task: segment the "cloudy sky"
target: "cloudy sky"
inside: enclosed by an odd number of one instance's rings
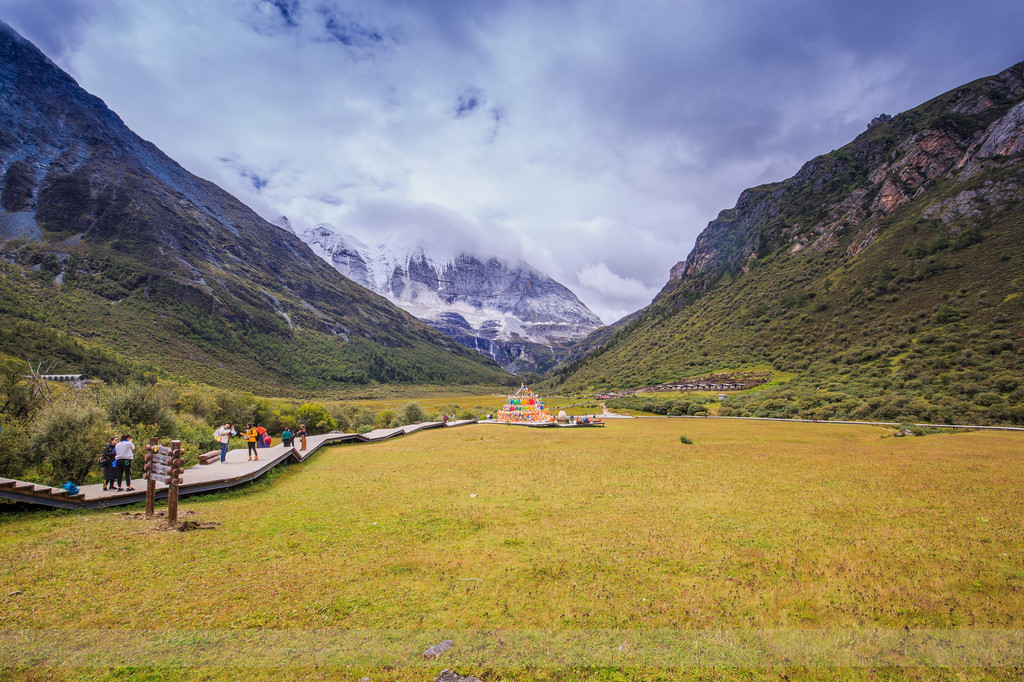
[[[958,85],[1024,61],[1024,4],[1019,0],[859,0],[197,0],[0,0],[0,16],[111,107],[132,129],[192,171],[221,185],[275,223],[286,217],[297,231],[326,221],[369,242],[408,233],[448,248],[523,258],[568,286],[607,323],[645,305],[667,280],[668,268],[688,254],[698,233],[746,187],[790,177],[808,159],[849,142],[879,113],[897,114]]]

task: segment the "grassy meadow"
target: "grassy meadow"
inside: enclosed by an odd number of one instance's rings
[[[843,633],[883,632],[1000,632],[1016,636],[1024,610],[1024,434],[973,432],[898,438],[878,427],[688,419],[612,420],[604,429],[530,429],[489,424],[433,430],[377,444],[336,446],[240,490],[182,499],[180,517],[213,527],[174,533],[140,517],[141,507],[82,512],[6,512],[0,515],[0,628],[5,633],[0,674],[15,679],[220,679],[432,679],[446,666],[485,680],[744,678],[958,678],[960,668],[886,667],[883,655],[877,668],[830,658],[748,657],[694,648],[688,634]],[[450,638],[456,646],[433,661],[422,658],[424,649]],[[969,676],[1012,677],[1021,669],[994,667]]]

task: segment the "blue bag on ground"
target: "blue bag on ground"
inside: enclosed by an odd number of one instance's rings
[[[78,494],[78,488],[73,482],[69,481],[62,485],[62,488],[66,490],[69,494],[73,495]]]

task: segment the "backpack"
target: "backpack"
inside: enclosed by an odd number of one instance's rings
[[[65,490],[71,495],[76,495],[79,491],[76,485],[73,482],[69,481],[64,484],[61,487]]]

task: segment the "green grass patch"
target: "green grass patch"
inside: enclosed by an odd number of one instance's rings
[[[135,647],[129,661],[196,678],[247,675],[247,662],[232,652],[251,651],[262,640],[283,658],[266,664],[297,680],[300,672],[377,679],[431,679],[445,666],[489,679],[606,679],[670,679],[680,672],[639,658],[603,664],[588,647],[575,658],[516,659],[516,649],[490,661],[473,657],[467,640],[500,631],[513,641],[529,632],[574,633],[587,642],[605,631],[682,633],[716,628],[757,631],[785,628],[834,630],[960,628],[1015,628],[1024,614],[1019,533],[1024,473],[1021,435],[1002,432],[940,434],[925,438],[882,438],[892,431],[872,427],[699,420],[686,422],[692,446],[680,450],[679,421],[614,420],[603,429],[536,429],[477,426],[431,431],[374,445],[334,447],[245,490],[182,500],[182,518],[220,524],[209,530],[169,532],[122,509],[0,514],[0,627],[8,631],[121,633],[138,643],[140,637],[177,637],[186,653],[178,669],[161,668],[162,650]],[[312,661],[310,640],[327,633],[346,638],[358,631],[381,647]],[[434,664],[425,664],[420,654],[448,632],[461,648]],[[207,661],[192,638],[229,639],[219,663]],[[39,678],[76,677],[71,670],[40,667],[29,672]],[[74,654],[92,662],[110,659],[102,646]],[[278,647],[294,641],[290,659]],[[388,632],[400,640],[384,647]]]

